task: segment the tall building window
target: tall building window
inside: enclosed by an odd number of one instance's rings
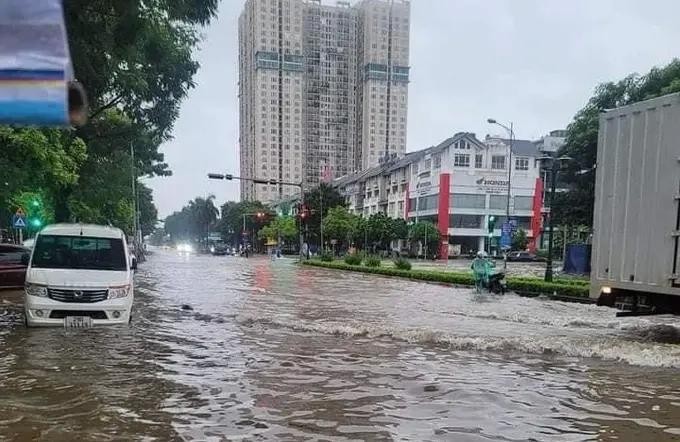
[[[434,168],[436,169],[440,169],[441,167],[441,155],[440,153],[433,155]]]
[[[491,168],[497,170],[501,170],[505,169],[505,155],[493,155],[492,158]]]
[[[468,154],[455,154],[454,157],[454,167],[469,167],[470,165],[470,155]]]
[[[529,168],[529,159],[525,157],[517,157],[515,161],[515,168],[516,170],[527,171]]]
[[[476,154],[475,157],[475,168],[479,169],[483,168],[483,155],[481,154]]]

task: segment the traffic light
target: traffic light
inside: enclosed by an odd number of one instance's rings
[[[33,199],[31,203],[33,207],[37,207],[36,208],[40,206],[40,202],[36,199]]]
[[[29,221],[31,226],[35,228],[40,228],[42,225],[42,221],[38,218],[33,218]]]
[[[488,236],[491,237],[492,237],[495,229],[496,217],[492,215],[488,217]]]

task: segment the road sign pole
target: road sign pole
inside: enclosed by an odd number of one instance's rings
[[[19,245],[23,245],[23,229],[19,229]]]

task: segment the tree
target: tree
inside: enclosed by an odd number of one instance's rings
[[[358,219],[359,217],[351,213],[343,206],[338,206],[329,209],[323,221],[324,234],[326,238],[338,241],[341,246],[349,246],[351,242],[358,225]]]
[[[133,216],[133,197],[130,183],[131,169],[136,176],[168,175],[170,171],[157,147],[169,138],[182,100],[194,85],[193,77],[199,67],[192,57],[192,52],[199,41],[200,26],[206,25],[217,11],[217,0],[151,0],[143,2],[136,0],[70,0],[63,5],[75,75],[87,91],[91,112],[88,124],[75,130],[0,128],[0,212],[0,220],[8,219],[6,211],[10,201],[23,192],[39,192],[51,205],[54,218],[59,221],[109,222],[130,232]],[[148,233],[149,221],[155,217],[151,195],[142,189],[139,194],[142,230]],[[132,145],[135,149],[135,165],[128,154]]]
[[[198,197],[191,201],[178,212],[175,212],[167,217],[166,216],[164,229],[166,234],[170,235],[172,241],[189,240],[199,242],[207,242],[208,233],[216,224],[219,211],[214,204],[214,195],[206,198]]]
[[[343,196],[333,187],[322,182],[320,185],[305,193],[304,198],[305,206],[311,211],[306,220],[307,228],[307,241],[320,243],[320,228],[323,208],[323,218],[332,207],[345,206],[345,201]]]
[[[674,59],[670,64],[660,68],[654,68],[644,76],[633,74],[618,82],[610,82],[599,85],[585,107],[576,114],[572,123],[567,127],[566,143],[558,155],[566,155],[572,158],[560,173],[561,179],[569,185],[570,190],[556,195],[553,214],[560,224],[592,226],[595,179],[595,170],[599,122],[599,116],[602,110],[613,108],[671,93],[680,91],[680,60]]]
[[[140,220],[140,228],[143,236],[149,235],[156,230],[156,224],[158,220],[158,212],[156,207],[153,202],[152,190],[143,184],[139,183],[137,187],[138,199],[139,206],[138,208]]]
[[[394,230],[395,225],[391,218],[387,217],[384,213],[380,212],[371,215],[367,220],[367,224],[369,243],[374,249],[384,250],[390,247],[391,240],[396,239],[396,233]]]
[[[512,239],[512,243],[511,245],[513,250],[526,250],[528,243],[528,237],[526,231],[523,229],[519,229],[514,232]]]
[[[417,242],[426,247],[427,255],[433,257],[437,255],[440,241],[440,235],[439,231],[432,223],[420,221],[422,222],[417,222],[411,225],[409,229],[409,239],[412,243]]]
[[[408,225],[405,219],[401,218],[396,218],[391,220],[392,224],[393,238],[391,239],[400,239],[404,240],[408,238],[409,230]]]
[[[246,232],[256,232],[263,227],[272,216],[271,210],[260,201],[249,201],[237,202],[229,201],[221,206],[221,217],[217,229],[222,235],[224,239],[234,244],[240,243],[243,237],[242,235],[244,228],[244,214],[245,216],[245,228]],[[253,214],[262,213],[268,215],[260,220]]]
[[[260,229],[257,237],[263,240],[275,241],[278,243],[282,241],[289,244],[294,244],[298,236],[298,231],[295,219],[289,216],[283,216],[279,217],[274,217],[271,222]]]

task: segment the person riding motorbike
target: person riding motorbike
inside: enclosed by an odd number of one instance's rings
[[[487,254],[483,251],[478,251],[476,258],[472,261],[471,268],[472,269],[476,288],[479,293],[481,289],[488,286],[490,276],[493,272],[494,264],[487,258]]]

